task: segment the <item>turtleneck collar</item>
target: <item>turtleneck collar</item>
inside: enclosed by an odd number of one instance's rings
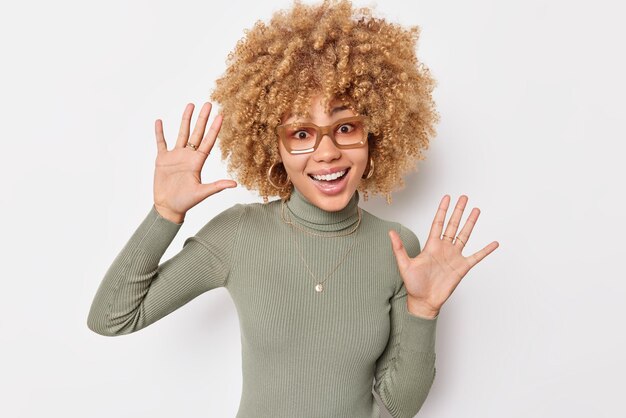
[[[290,197],[285,204],[285,215],[293,221],[304,227],[319,231],[340,231],[354,225],[358,220],[358,210],[359,194],[357,190],[344,208],[338,211],[332,212],[321,209],[308,200],[294,187]]]

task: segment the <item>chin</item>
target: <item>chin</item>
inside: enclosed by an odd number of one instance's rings
[[[300,193],[310,202],[321,209],[330,212],[335,212],[344,209],[348,204],[356,191],[359,181],[355,182],[354,176],[361,174],[362,170],[353,170],[354,167],[350,167],[341,181],[333,183],[316,180],[308,174],[302,172],[297,178],[298,181],[293,183]]]
[[[318,189],[314,184],[310,184],[308,188],[308,193],[304,196],[319,208],[329,212],[335,212],[344,209],[348,204],[356,191],[356,187],[349,184],[340,192],[335,194],[326,194]]]

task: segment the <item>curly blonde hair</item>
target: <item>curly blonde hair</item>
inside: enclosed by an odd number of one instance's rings
[[[210,98],[221,106],[220,113],[224,115],[220,135],[221,160],[228,160],[228,170],[246,188],[258,191],[266,203],[269,196],[289,197],[293,187],[291,183],[278,189],[268,181],[268,169],[280,159],[276,129],[286,113],[307,117],[311,98],[317,93],[323,94],[323,104],[328,113],[332,99],[337,99],[358,114],[367,115],[369,153],[375,169],[371,179],[362,179],[357,189],[367,197],[368,193],[386,195],[389,204],[391,190],[405,187],[403,175],[415,168],[416,161],[425,159],[422,151],[428,149],[430,138],[436,134],[434,126],[440,120],[431,94],[436,84],[427,67],[417,60],[415,50],[420,28],[416,26],[405,29],[398,25],[373,16],[369,8],[353,8],[350,0],[326,0],[316,5],[307,5],[295,0],[291,9],[275,11],[268,26],[259,19],[228,55],[226,71],[217,81]],[[281,163],[272,172],[274,183],[284,183],[288,176]]]

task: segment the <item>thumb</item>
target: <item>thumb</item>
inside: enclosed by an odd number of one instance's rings
[[[233,188],[237,186],[236,182],[232,180],[220,180],[211,183],[205,184],[201,184],[198,193],[201,199],[202,200],[227,188]]]
[[[391,239],[392,247],[397,263],[398,267],[400,271],[404,271],[410,263],[411,258],[409,256],[406,250],[398,233],[394,230],[389,230],[388,233]]]

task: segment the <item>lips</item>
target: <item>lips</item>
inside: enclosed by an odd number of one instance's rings
[[[317,180],[309,175],[309,177],[318,190],[327,195],[335,195],[341,193],[346,187],[349,175],[350,168],[348,168],[343,176],[337,179],[328,181],[322,180]]]
[[[341,170],[335,170],[330,174],[309,174],[309,177],[316,181],[328,183],[331,183],[336,182],[346,177],[349,171],[349,168]],[[337,177],[335,178],[315,178],[317,177]],[[338,178],[337,175],[341,173],[342,173]]]
[[[347,170],[341,170],[343,171],[332,173],[334,174],[322,175],[310,175],[315,179],[321,181],[333,181],[342,178],[347,172]]]
[[[311,175],[322,175],[333,174],[333,173],[349,169],[349,167],[334,167],[336,168],[325,169],[310,173],[307,174]]]

